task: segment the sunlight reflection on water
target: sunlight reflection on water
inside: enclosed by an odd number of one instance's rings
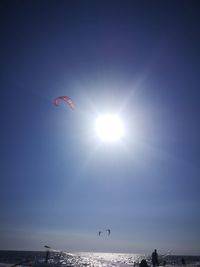
[[[109,253],[74,253],[72,254],[64,252],[51,252],[47,263],[45,263],[45,258],[46,254],[43,252],[17,251],[0,251],[0,262],[16,264],[21,267],[25,266],[40,267],[96,267],[138,267],[142,259],[146,259],[149,267],[151,267],[151,259],[150,255],[138,254]],[[160,266],[162,266],[164,258],[166,261],[166,266],[172,266],[176,265],[176,267],[181,266],[180,264],[181,260],[181,256],[168,255],[167,257],[160,256]],[[187,267],[197,266],[200,267],[200,262],[199,257],[195,256],[189,256],[185,258],[187,263]],[[4,265],[8,267],[12,265]],[[0,264],[0,267],[4,266]]]

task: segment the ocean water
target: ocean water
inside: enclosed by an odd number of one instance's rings
[[[47,264],[44,263],[46,254],[46,252],[36,251],[0,251],[0,262],[10,264],[10,266],[19,263],[20,266],[36,266],[40,267],[44,266],[48,267],[49,266],[55,267],[59,266],[76,267],[133,267],[139,267],[139,264],[142,259],[146,259],[149,266],[151,266],[151,259],[150,255],[136,254],[114,253],[101,253],[77,252],[73,253],[61,252],[50,252],[50,256]],[[169,255],[165,256],[159,256],[160,267],[161,265],[162,267],[165,260],[166,266],[181,266],[181,259],[184,258],[186,262],[186,266],[196,266],[200,267],[200,256],[184,256]]]

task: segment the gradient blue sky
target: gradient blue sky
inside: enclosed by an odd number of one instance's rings
[[[200,138],[200,91],[199,87],[200,67],[200,1],[143,1],[87,1],[21,1],[1,1],[0,93],[1,97],[0,114],[1,121],[0,156],[1,167],[0,184],[0,249],[15,249],[42,250],[45,243],[55,248],[76,251],[139,252],[149,253],[156,247],[159,252],[166,253],[169,249],[175,254],[200,254]],[[105,112],[118,113],[123,120],[126,134],[121,142],[114,144],[101,144],[94,131],[95,117]],[[58,108],[53,106],[53,99],[60,95],[68,95],[76,102],[76,111],[71,111],[63,102]],[[109,228],[113,231],[110,236],[98,236],[98,231]]]

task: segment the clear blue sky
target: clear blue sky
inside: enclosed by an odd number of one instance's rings
[[[1,121],[0,156],[1,167],[0,184],[0,249],[15,249],[42,250],[46,244],[56,248],[75,251],[140,252],[149,253],[155,248],[164,253],[169,250],[176,254],[200,254],[200,208],[200,127],[199,123],[200,111],[200,92],[199,88],[200,66],[200,1],[128,1],[19,1],[15,1],[1,1],[0,93],[1,97],[0,114]],[[94,122],[97,115],[105,112],[118,112],[123,119],[127,131],[122,141],[115,144],[101,144],[94,132]],[[53,105],[54,98],[60,95],[68,95],[76,102],[76,108],[73,112],[63,102],[58,108]],[[98,236],[98,230],[112,229],[111,236]]]

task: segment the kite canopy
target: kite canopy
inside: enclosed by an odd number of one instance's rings
[[[108,229],[104,230],[106,231],[109,236],[111,232],[111,230],[110,229]],[[102,231],[99,231],[98,233],[99,237],[102,233]]]
[[[75,104],[70,97],[66,96],[60,96],[55,99],[54,100],[54,105],[57,106],[58,106],[60,100],[64,100],[70,107],[72,109],[76,108],[75,107]]]
[[[50,249],[51,249],[51,247],[46,245],[43,247]]]
[[[111,230],[110,229],[106,229],[106,230],[108,233],[109,236],[111,232]]]

